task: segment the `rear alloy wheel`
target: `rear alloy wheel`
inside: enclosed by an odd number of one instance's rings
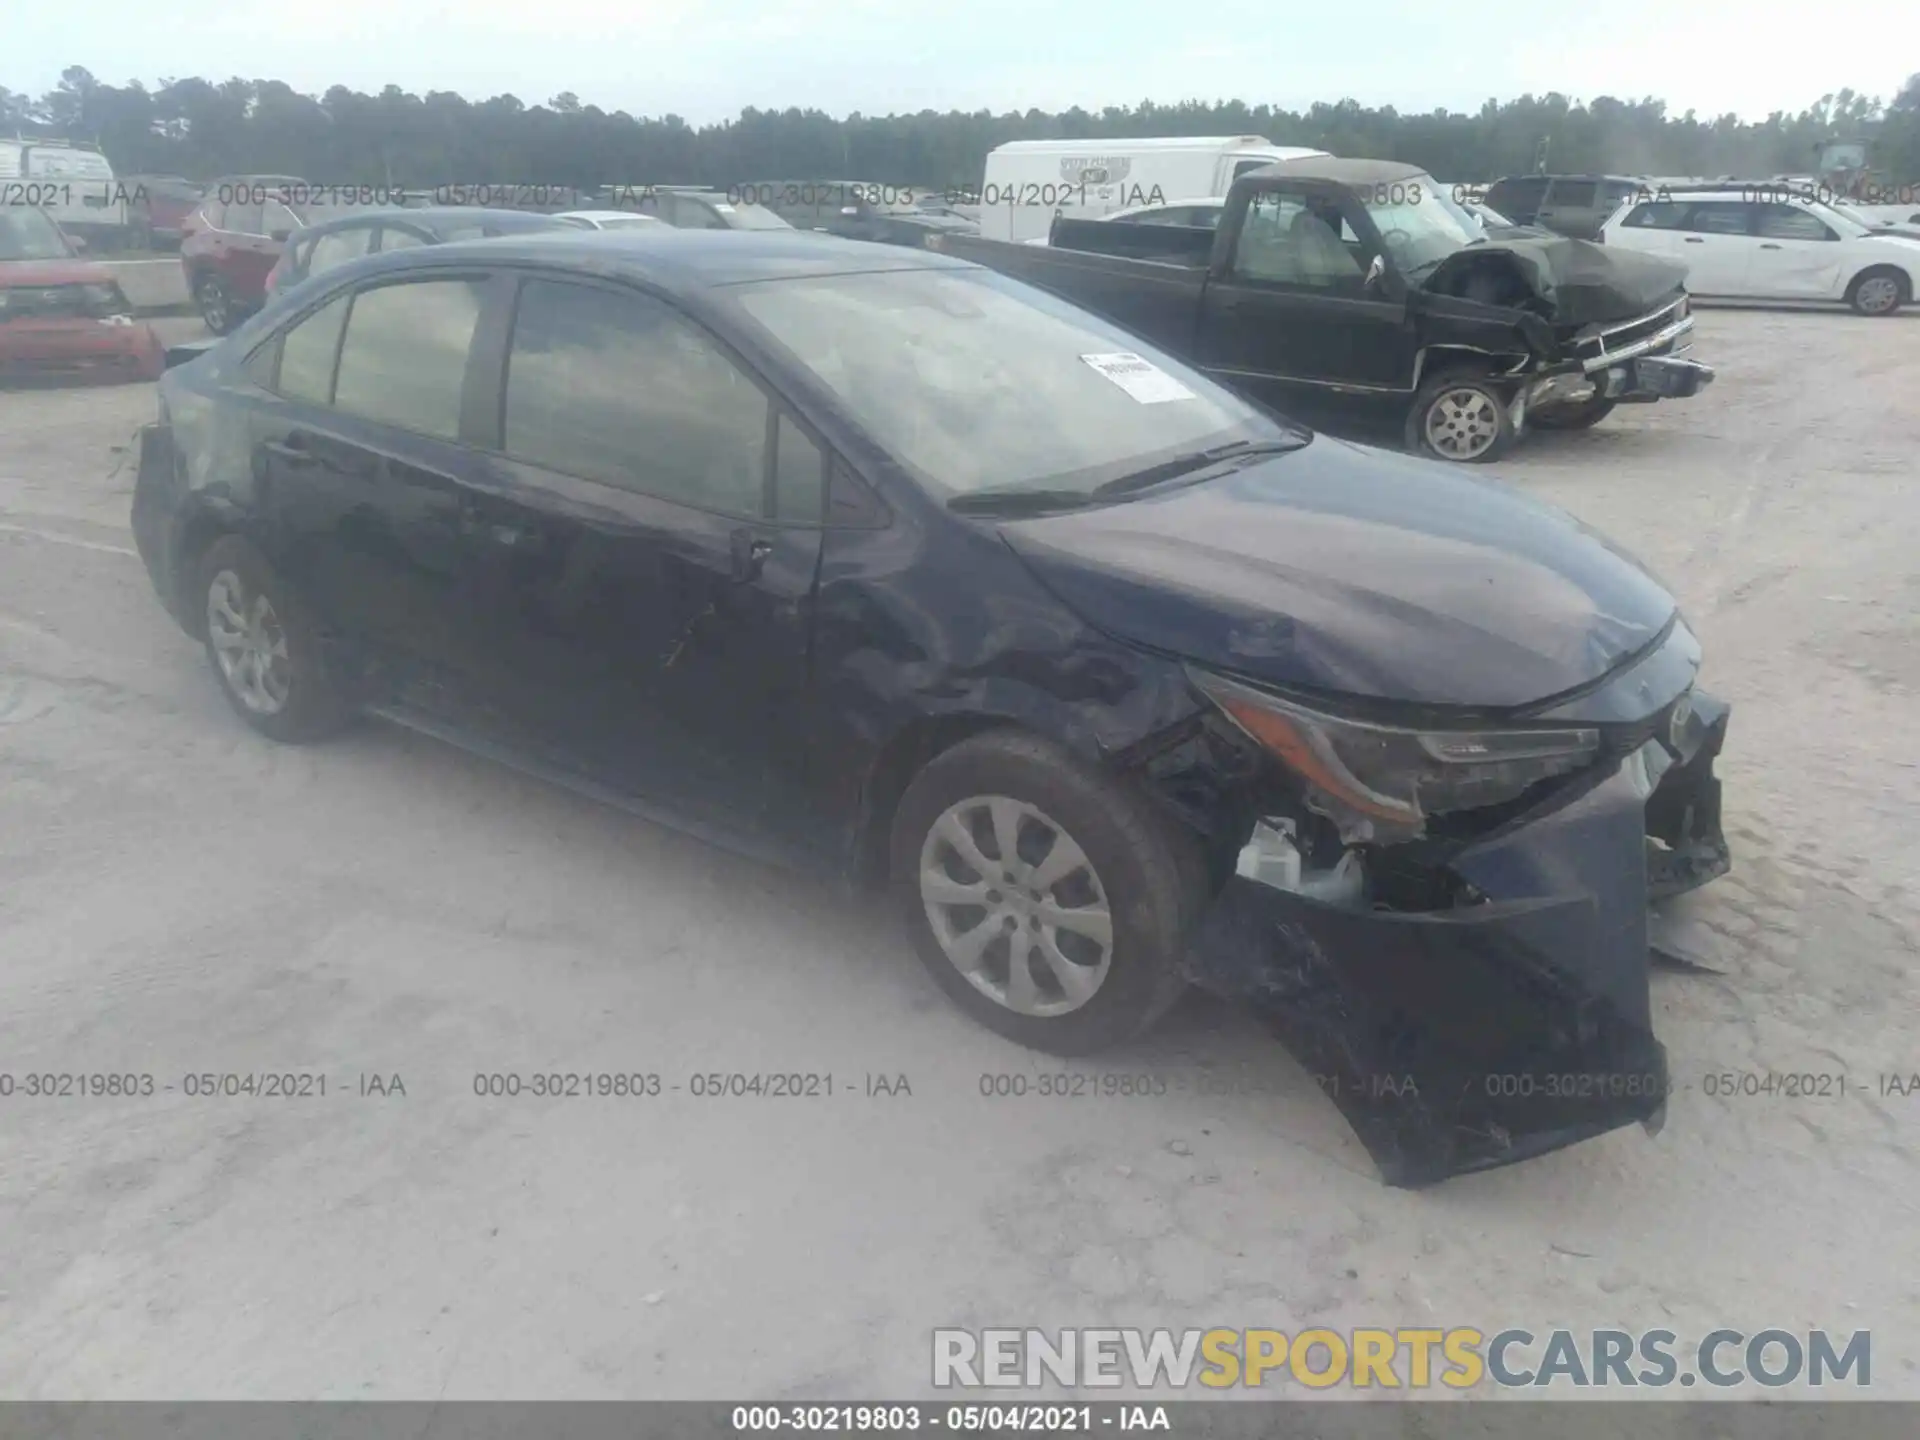
[[[1485,375],[1469,371],[1455,371],[1432,378],[1419,391],[1407,420],[1407,446],[1419,453],[1458,463],[1486,463],[1496,460],[1512,448],[1518,437],[1510,413],[1510,398],[1505,388]]]
[[[314,631],[299,600],[255,547],[238,536],[225,536],[211,545],[199,563],[199,590],[205,621],[205,649],[222,690],[237,713],[254,729],[273,739],[294,744],[319,739],[341,727],[352,713],[325,672]]]
[[[1581,402],[1550,407],[1528,412],[1528,424],[1536,428],[1550,430],[1584,430],[1592,427],[1607,417],[1617,407],[1618,401],[1597,394]]]
[[[224,336],[233,328],[237,314],[237,306],[225,282],[216,274],[206,274],[196,285],[195,297],[200,313],[209,331],[216,336]]]
[[[975,737],[938,756],[909,787],[896,814],[891,847],[895,892],[922,962],[948,996],[982,1024],[1019,1043],[1058,1054],[1083,1054],[1131,1039],[1152,1024],[1185,989],[1177,967],[1187,923],[1197,909],[1200,869],[1183,847],[1191,846],[1137,791],[1088,769],[1061,749],[1033,736],[1007,731]]]
[[[1911,299],[1908,278],[1898,270],[1883,267],[1866,271],[1852,281],[1846,293],[1846,302],[1855,312],[1864,316],[1876,317],[1894,314]]]

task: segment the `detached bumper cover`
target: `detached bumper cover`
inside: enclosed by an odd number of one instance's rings
[[[1704,363],[1676,356],[1647,356],[1624,362],[1590,376],[1602,394],[1614,399],[1647,400],[1689,398],[1714,382],[1716,372]]]
[[[1334,906],[1235,876],[1199,926],[1187,958],[1196,985],[1252,1004],[1345,1116],[1389,1184],[1412,1187],[1521,1160],[1637,1122],[1655,1132],[1663,1124],[1669,1084],[1665,1050],[1652,1033],[1648,981],[1649,824],[1685,816],[1691,843],[1718,854],[1718,873],[1726,868],[1712,760],[1726,725],[1726,706],[1700,695],[1681,759],[1670,763],[1649,795],[1646,769],[1631,761],[1577,800],[1535,822],[1456,853],[1448,867],[1489,898],[1482,904],[1440,912],[1386,912]]]

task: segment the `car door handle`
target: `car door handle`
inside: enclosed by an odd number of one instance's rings
[[[747,532],[738,531],[734,533],[732,550],[734,577],[739,582],[750,583],[759,579],[774,548],[770,541]]]
[[[309,466],[315,463],[315,456],[303,446],[280,440],[270,440],[263,443],[263,448],[280,459],[286,464],[293,467]]]
[[[1759,248],[1763,250],[1780,250],[1784,248],[1781,245],[1774,243],[1763,243]]]
[[[1684,243],[1693,244],[1702,244],[1706,242],[1700,237],[1689,236],[1684,238]]]

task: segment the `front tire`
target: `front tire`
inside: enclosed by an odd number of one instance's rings
[[[203,321],[211,333],[217,336],[225,336],[235,327],[239,314],[239,308],[224,280],[217,274],[209,273],[201,277],[195,288],[195,299]]]
[[[1870,317],[1892,315],[1912,299],[1910,282],[1907,275],[1900,270],[1883,266],[1864,271],[1851,282],[1845,294],[1846,303],[1858,314]]]
[[[217,680],[234,711],[259,733],[282,743],[307,743],[334,733],[351,719],[352,711],[324,669],[315,627],[303,602],[253,544],[238,536],[224,536],[210,545],[199,561],[197,592],[204,619],[206,653]]]
[[[920,959],[948,997],[980,1023],[1017,1043],[1059,1055],[1083,1055],[1132,1039],[1150,1027],[1184,992],[1178,964],[1188,925],[1197,912],[1204,871],[1192,842],[1154,810],[1144,794],[1082,764],[1059,747],[1032,735],[997,730],[963,742],[934,759],[909,786],[898,807],[891,835],[892,886]]]
[[[1408,414],[1405,443],[1416,453],[1455,463],[1490,463],[1503,457],[1519,439],[1510,415],[1508,388],[1481,371],[1454,369],[1431,378],[1422,385]]]

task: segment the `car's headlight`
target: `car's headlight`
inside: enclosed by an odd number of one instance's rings
[[[1578,770],[1598,756],[1600,733],[1593,728],[1406,729],[1324,713],[1204,671],[1189,669],[1190,678],[1231,720],[1303,782],[1310,807],[1334,820],[1349,844],[1372,838],[1407,838],[1422,831],[1427,816],[1496,805],[1512,800],[1539,782]]]

